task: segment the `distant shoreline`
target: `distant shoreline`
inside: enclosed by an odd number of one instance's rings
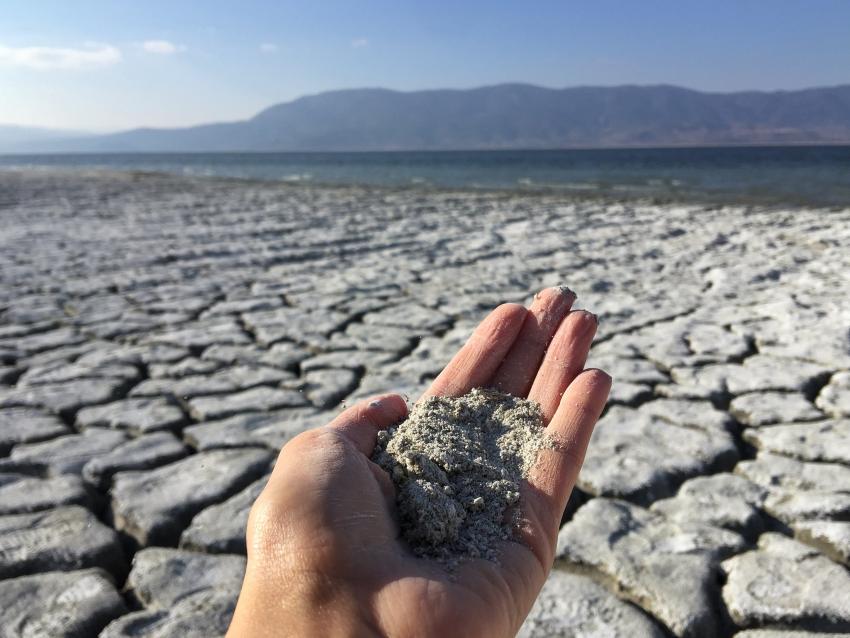
[[[31,151],[0,152],[0,158],[63,156],[71,157],[102,156],[145,156],[168,155],[172,156],[233,155],[325,155],[329,154],[352,155],[409,154],[453,154],[476,153],[551,153],[575,151],[586,152],[603,151],[645,151],[723,149],[733,149],[830,148],[850,148],[850,139],[834,141],[809,141],[774,143],[756,143],[680,144],[591,146],[535,147],[496,147],[429,149],[378,149],[356,150],[347,149],[325,150],[196,150],[179,151],[175,150],[151,151],[59,151],[53,152]]]
[[[84,167],[5,167],[0,164],[0,174],[9,173],[72,176],[88,175],[99,179],[108,178],[138,180],[157,179],[176,181],[250,185],[298,190],[320,190],[344,192],[359,191],[366,193],[384,192],[401,194],[446,195],[479,195],[489,197],[542,199],[547,198],[572,203],[596,202],[601,205],[622,204],[660,206],[700,206],[708,208],[731,206],[767,210],[812,209],[835,210],[850,209],[850,200],[845,204],[826,204],[801,200],[795,201],[773,197],[729,197],[690,193],[647,194],[604,191],[570,191],[542,185],[537,187],[452,187],[422,184],[382,185],[374,184],[340,183],[313,181],[294,181],[221,175],[183,175],[165,171],[143,170],[130,170]]]

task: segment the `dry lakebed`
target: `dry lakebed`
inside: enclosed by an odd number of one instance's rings
[[[850,631],[850,210],[579,199],[549,194],[310,186],[127,173],[7,170],[0,177],[0,636],[211,637],[227,629],[245,567],[244,524],[281,446],[300,431],[325,423],[345,405],[380,392],[396,391],[415,401],[487,312],[501,301],[526,303],[540,288],[566,283],[601,320],[589,363],[613,374],[614,385],[562,524],[554,568],[520,635],[787,638]]]

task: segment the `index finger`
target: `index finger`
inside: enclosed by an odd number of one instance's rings
[[[433,382],[422,398],[433,396],[461,396],[474,388],[488,385],[493,376],[510,349],[519,333],[527,314],[526,308],[518,304],[504,304],[499,306],[488,315],[475,330],[466,343]]]

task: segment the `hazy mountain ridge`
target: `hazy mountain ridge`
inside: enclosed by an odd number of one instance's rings
[[[323,93],[272,106],[248,120],[175,129],[138,129],[119,133],[59,140],[37,140],[16,145],[19,151],[155,152],[160,151],[335,151],[493,149],[741,144],[824,143],[850,142],[850,85],[792,91],[708,93],[667,85],[653,86],[586,87],[552,89],[522,84],[507,84],[466,90],[436,90],[401,92],[384,89],[353,89]]]
[[[19,144],[26,144],[35,141],[40,141],[60,139],[66,139],[70,137],[78,137],[89,134],[79,131],[71,131],[36,127],[0,124],[0,147]]]

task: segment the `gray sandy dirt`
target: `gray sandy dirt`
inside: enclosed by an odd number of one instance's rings
[[[451,569],[464,557],[498,561],[497,542],[514,539],[513,524],[518,510],[521,482],[533,465],[539,452],[547,443],[539,404],[492,390],[474,389],[462,397],[430,397],[415,405],[406,420],[396,427],[380,432],[373,460],[389,473],[395,485],[402,535],[417,555],[434,558]]]

